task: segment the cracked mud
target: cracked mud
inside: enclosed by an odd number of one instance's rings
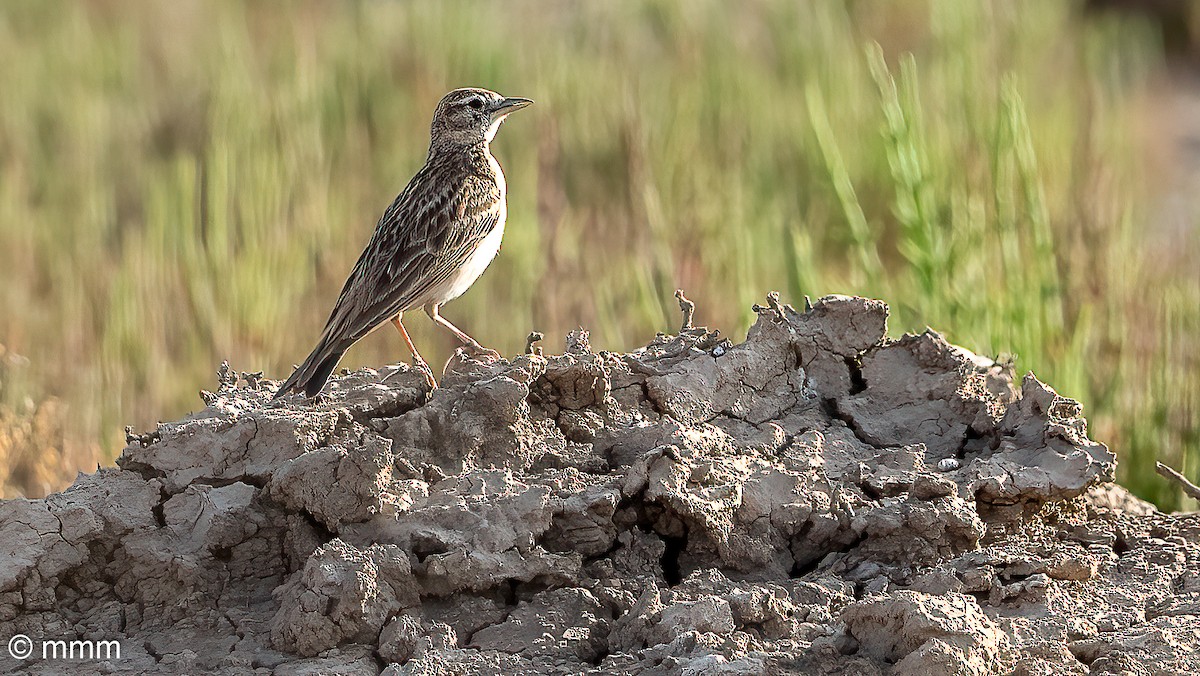
[[[831,295],[801,313],[773,299],[741,345],[690,324],[628,355],[592,351],[584,331],[570,335],[566,354],[487,362],[460,360],[431,394],[421,374],[400,365],[335,378],[320,402],[269,402],[275,383],[224,369],[202,412],[130,439],[118,462],[43,500],[0,502],[0,636],[121,641],[121,658],[87,663],[96,673],[463,674],[977,674],[1196,673],[1200,668],[1200,523],[1194,515],[1162,515],[1111,483],[1116,457],[1088,437],[1080,406],[1037,380],[951,345],[935,333],[885,339],[887,306],[877,301]],[[0,671],[59,673],[63,664],[0,654]]]

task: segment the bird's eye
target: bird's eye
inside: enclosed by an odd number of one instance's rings
[[[472,108],[478,110],[483,108],[483,101],[478,98],[472,98],[467,104]]]

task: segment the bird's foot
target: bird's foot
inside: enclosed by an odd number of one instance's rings
[[[477,342],[473,342],[465,344],[458,349],[466,356],[477,359],[481,357],[485,357],[489,360],[498,360],[502,357],[498,351],[484,347]]]
[[[422,359],[414,357],[413,362],[413,367],[419,371],[424,377],[431,390],[438,388],[438,384],[435,378],[435,376],[430,366]]]

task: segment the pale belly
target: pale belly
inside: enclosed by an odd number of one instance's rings
[[[441,304],[457,298],[467,291],[483,273],[498,253],[501,246],[507,213],[506,194],[506,184],[502,169],[489,151],[488,158],[497,181],[500,194],[500,210],[496,226],[481,242],[465,263],[445,281],[429,291],[418,305]]]
[[[441,304],[457,298],[467,291],[482,274],[496,256],[501,246],[505,222],[505,215],[503,211],[496,227],[485,237],[464,264],[444,282],[429,292],[427,303]]]

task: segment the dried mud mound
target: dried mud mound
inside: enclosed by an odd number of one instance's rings
[[[1104,446],[1088,439],[1079,406],[1029,375],[1016,385],[1007,368],[950,345],[934,332],[886,340],[887,306],[861,298],[827,297],[802,313],[773,301],[740,346],[693,327],[626,355],[591,351],[583,333],[571,335],[566,354],[495,362],[459,361],[434,393],[405,365],[352,373],[333,381],[324,402],[269,401],[276,383],[225,376],[203,411],[131,440],[115,468],[100,470],[59,495],[0,503],[0,638],[19,633],[38,639],[121,640],[121,658],[87,663],[96,672],[420,674],[929,674],[1194,673],[1200,669],[1200,524],[1194,516],[1163,516],[1110,484],[1116,460]],[[0,669],[57,674],[62,662],[12,659],[0,649]]]

